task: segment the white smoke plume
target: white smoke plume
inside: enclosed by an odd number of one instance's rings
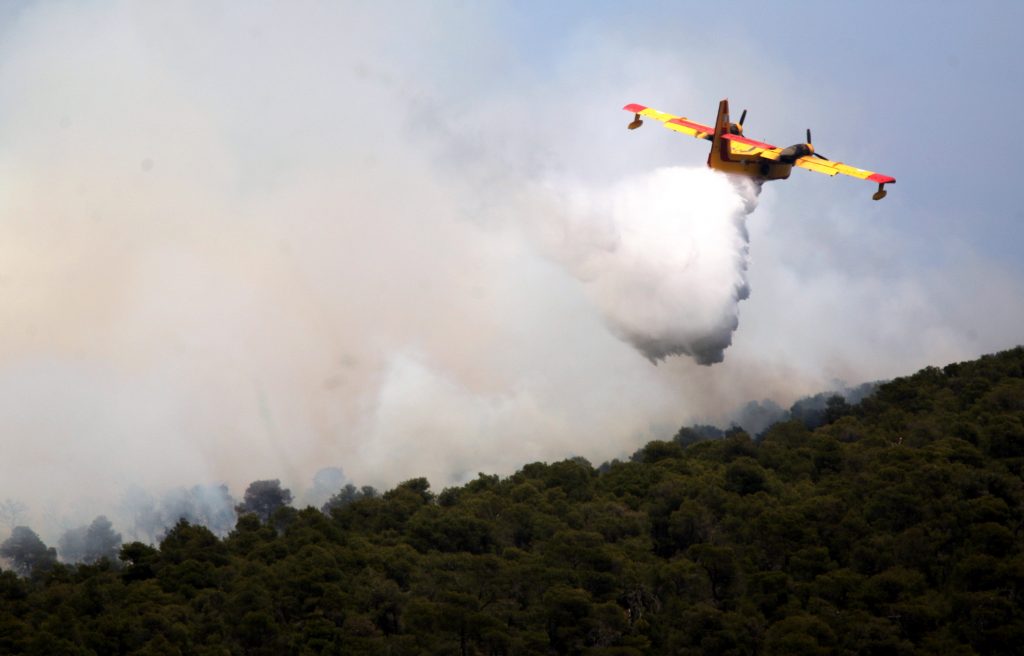
[[[731,178],[707,169],[674,167],[625,180],[606,190],[578,191],[570,194],[566,219],[559,230],[547,237],[554,251],[585,285],[588,295],[601,312],[611,329],[654,363],[674,355],[687,355],[703,366],[721,362],[738,324],[738,303],[749,296],[746,216],[755,209],[759,186],[747,180]]]

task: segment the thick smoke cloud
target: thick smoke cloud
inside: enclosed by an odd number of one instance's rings
[[[750,296],[746,274],[749,251],[745,216],[756,207],[757,187],[744,179],[733,179],[707,169],[669,168],[624,180],[608,190],[578,191],[570,196],[568,218],[553,248],[587,288],[588,295],[599,308],[612,330],[654,363],[674,355],[688,355],[703,366],[721,362],[738,324],[738,303]]]
[[[33,522],[50,540],[104,512],[124,534],[151,540],[178,517],[215,516],[253,480],[280,478],[285,486],[305,490],[316,471],[339,465],[358,484],[386,488],[405,478],[426,475],[438,487],[487,471],[508,472],[525,462],[584,453],[596,460],[620,454],[623,441],[672,428],[681,412],[674,391],[649,373],[650,366],[611,336],[572,278],[545,259],[514,217],[497,217],[497,208],[526,209],[465,172],[502,169],[492,147],[430,118],[445,90],[437,73],[424,73],[418,59],[448,60],[432,42],[444,21],[413,9],[398,18],[350,5],[312,5],[294,13],[274,5],[220,14],[200,4],[158,9],[103,3],[30,6],[8,28],[0,71],[4,187],[0,199],[0,421],[4,426],[0,498],[25,499]],[[505,192],[522,193],[527,181],[513,162],[498,181]],[[114,514],[127,489],[139,491]]]
[[[340,476],[313,478],[323,468],[343,467],[345,482],[385,489],[404,479],[426,475],[436,489],[489,472],[507,474],[527,462],[583,455],[595,463],[631,452],[647,439],[671,437],[685,422],[714,422],[751,399],[773,398],[784,407],[840,378],[854,384],[1011,344],[1002,326],[1021,325],[1020,285],[971,259],[929,278],[898,267],[900,238],[875,219],[812,208],[793,214],[768,188],[751,220],[749,258],[739,195],[710,172],[663,168],[702,160],[695,143],[654,127],[630,134],[620,107],[630,100],[695,112],[724,96],[720,70],[769,107],[804,95],[799,77],[746,80],[722,51],[704,74],[702,43],[685,52],[674,30],[652,51],[623,40],[619,25],[586,25],[550,52],[523,52],[498,10],[457,5],[337,3],[148,4],[104,1],[18,5],[0,24],[0,496],[24,504],[15,521],[31,524],[50,543],[102,513],[124,537],[150,539],[177,516],[209,517],[223,531],[233,504],[253,480],[274,480],[315,503]]]

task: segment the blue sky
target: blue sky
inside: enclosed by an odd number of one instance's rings
[[[300,492],[320,467],[340,466],[355,483],[383,486],[424,474],[439,488],[486,470],[506,474],[527,462],[581,454],[595,461],[620,456],[691,421],[724,421],[748,400],[769,398],[783,405],[839,382],[855,384],[1015,346],[1024,323],[1023,213],[1016,192],[1023,63],[1015,40],[1024,8],[1014,3],[541,3],[185,2],[165,5],[98,0],[0,5],[0,407],[1,497],[77,499],[74,489],[54,490],[46,481],[104,480],[95,493],[109,501],[133,484],[152,489],[225,481],[237,495],[254,478],[280,478]],[[768,184],[748,220],[750,298],[739,303],[739,323],[723,363],[704,368],[681,356],[654,366],[610,329],[583,276],[552,258],[536,235],[563,229],[566,197],[583,194],[591,199],[665,167],[703,167],[705,145],[655,126],[629,133],[621,106],[634,101],[709,123],[722,97],[748,112],[747,134],[785,147],[811,128],[820,153],[897,177],[886,200],[873,202],[873,184],[795,171],[789,181]]]
[[[717,7],[703,3],[653,2],[637,5],[618,3],[525,3],[506,8],[498,18],[517,51],[541,77],[573,44],[571,36],[584,29],[641,51],[682,53],[683,70],[660,70],[654,56],[642,76],[659,79],[646,103],[710,122],[716,98],[729,95],[736,106],[751,108],[749,131],[777,144],[799,141],[805,127],[813,128],[820,149],[837,159],[891,173],[900,180],[889,200],[899,207],[899,223],[921,235],[905,244],[911,256],[925,260],[936,255],[927,233],[939,233],[1024,274],[1024,261],[1016,251],[1022,235],[1020,202],[1007,189],[1022,140],[1014,119],[1024,97],[1024,62],[1018,54],[1018,27],[1024,17],[1024,6],[1003,2],[959,3],[779,3],[739,2]],[[699,96],[677,100],[673,78],[700,79]],[[679,144],[680,157],[688,157],[691,144]]]

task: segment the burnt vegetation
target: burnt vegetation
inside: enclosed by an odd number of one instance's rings
[[[295,509],[279,481],[257,481],[244,496],[234,527],[223,536],[183,518],[154,547],[136,540],[123,545],[104,517],[73,531],[61,548],[79,556],[81,564],[64,564],[29,528],[17,526],[0,550],[9,567],[0,574],[0,652],[52,654],[928,654],[1012,654],[1024,644],[1022,528],[1024,524],[1024,348],[925,371],[884,384],[857,404],[830,397],[810,421],[797,413],[753,439],[740,429],[683,428],[674,440],[648,443],[629,460],[595,467],[582,458],[527,465],[508,478],[482,474],[467,484],[435,493],[425,479],[413,479],[381,494],[371,488],[342,487],[322,508]]]

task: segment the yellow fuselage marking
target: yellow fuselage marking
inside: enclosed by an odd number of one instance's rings
[[[743,159],[733,154],[728,161],[721,158],[717,147],[713,146],[708,161],[708,166],[713,169],[732,174],[737,174],[767,180],[779,180],[788,178],[793,168],[792,164],[775,162],[756,156],[747,159]]]

